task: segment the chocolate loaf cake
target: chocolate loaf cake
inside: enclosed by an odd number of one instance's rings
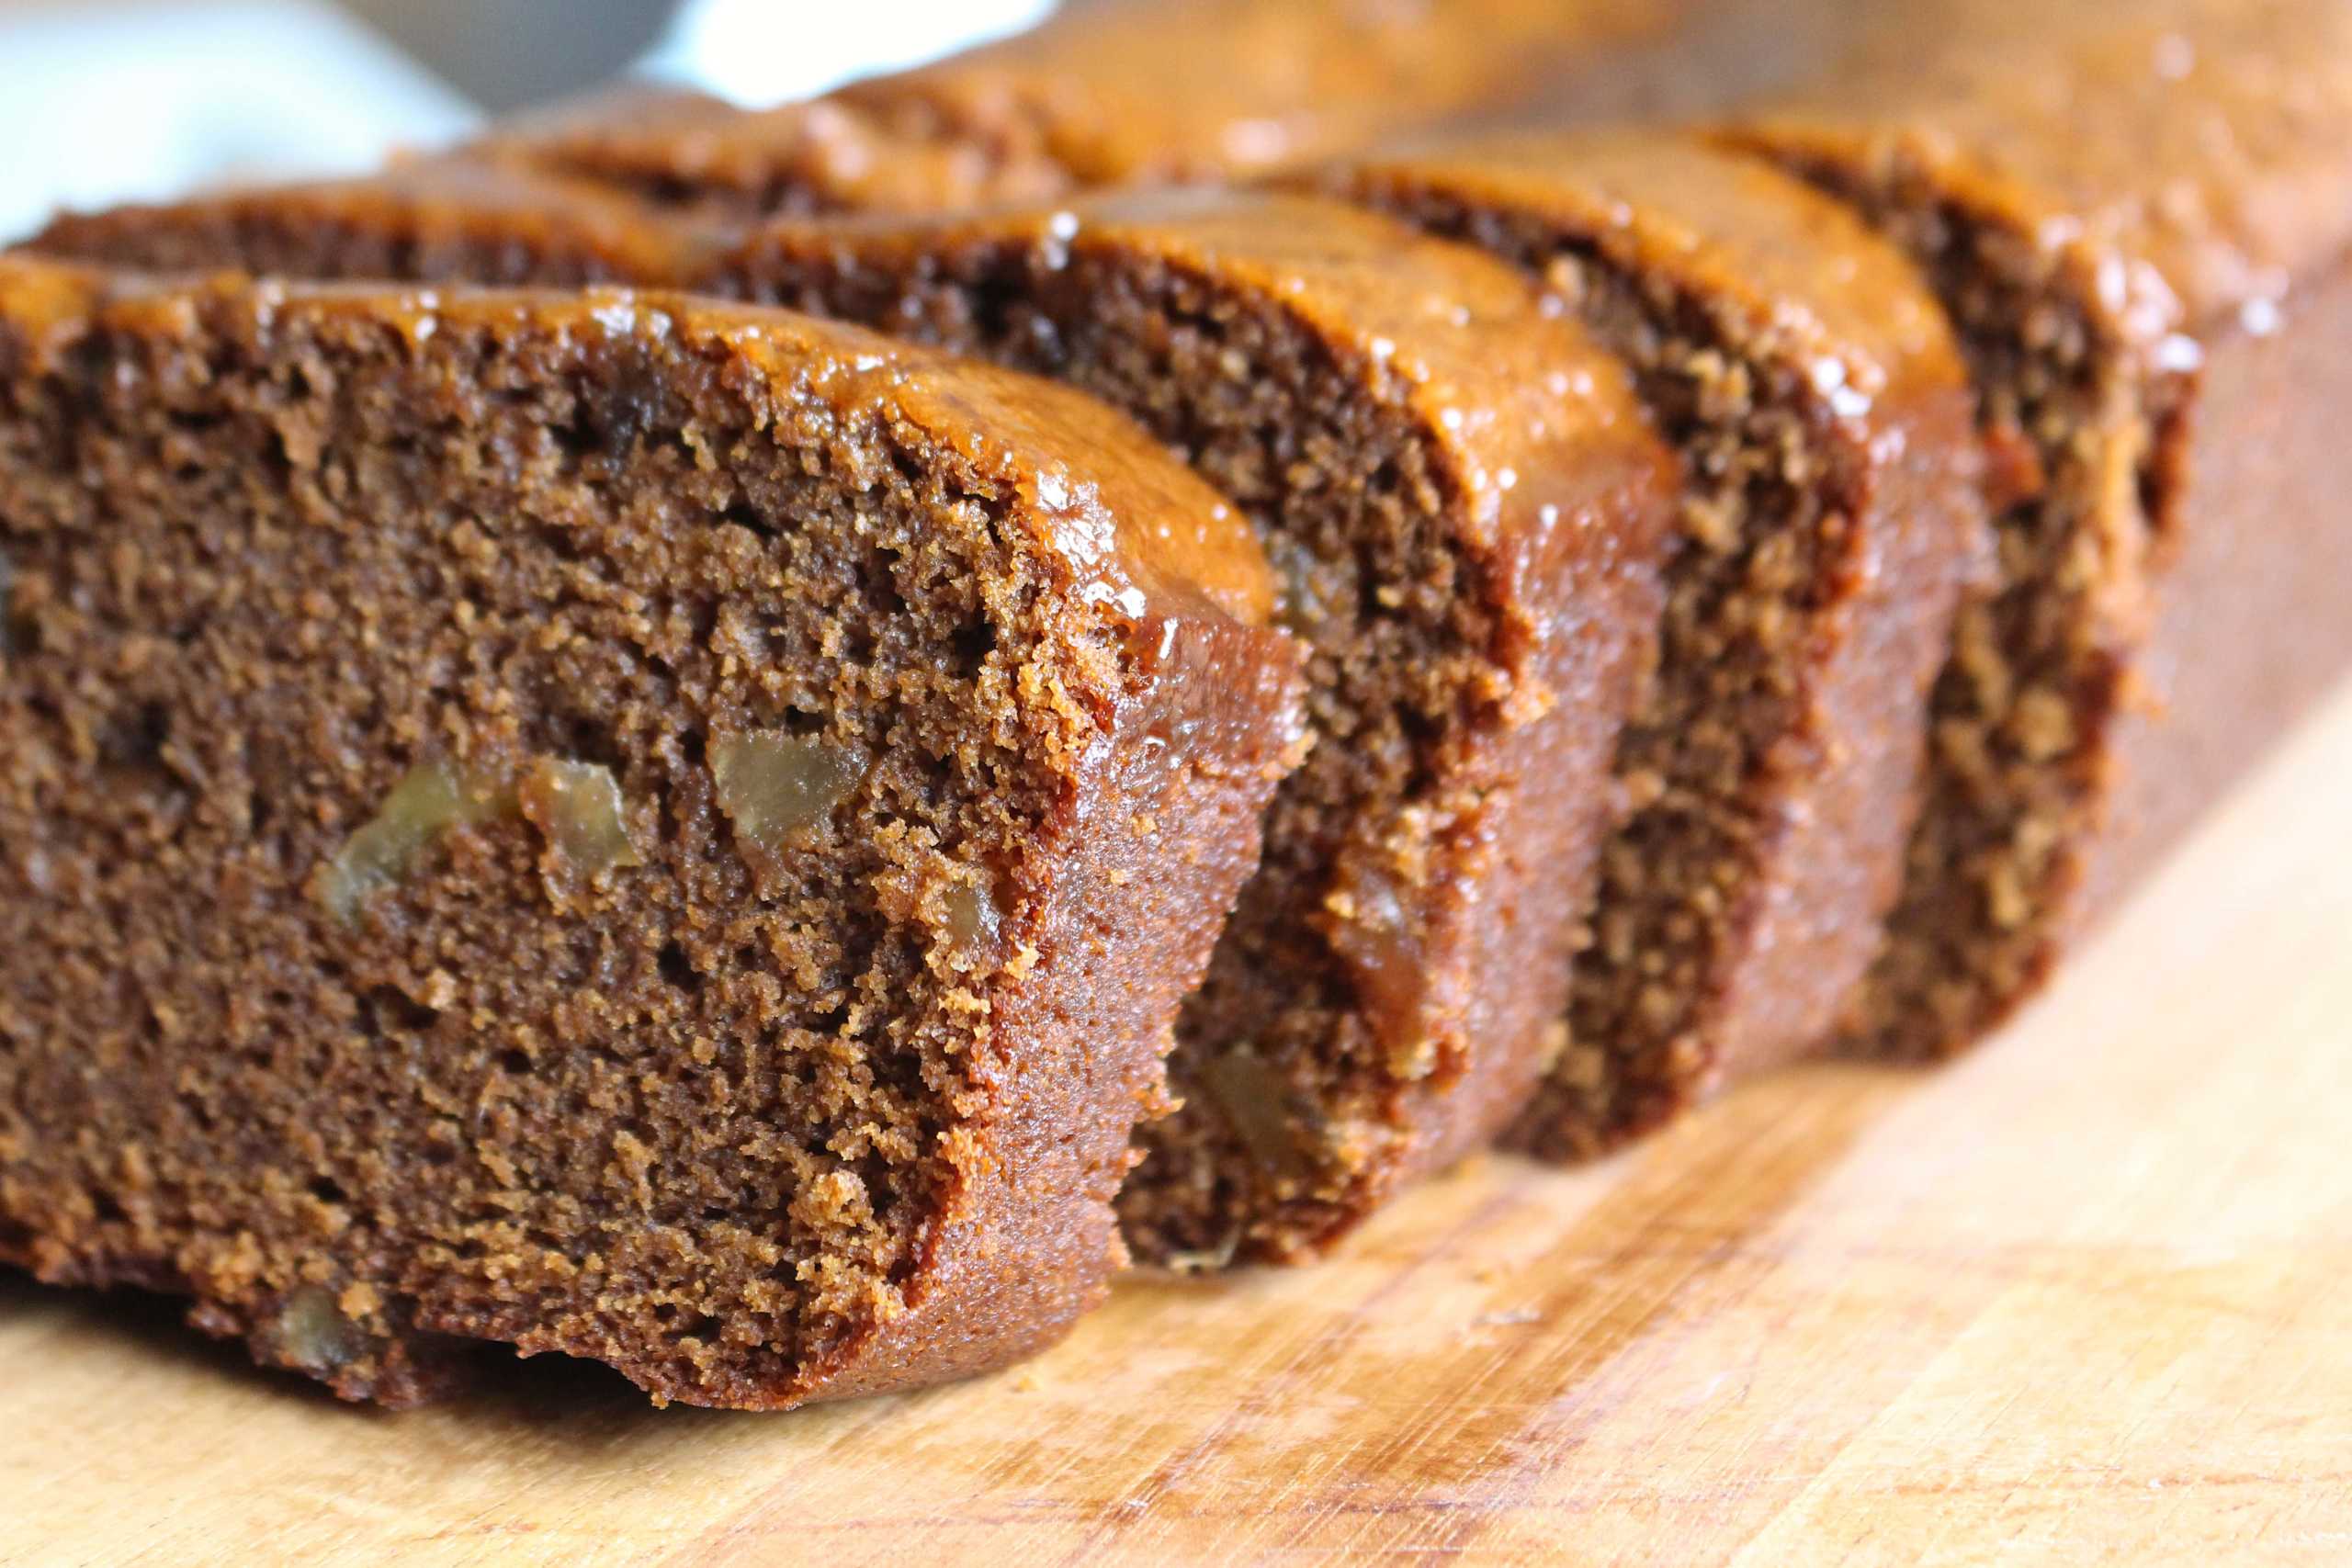
[[[1593,945],[1578,959],[1567,1054],[1519,1127],[1518,1138],[1548,1155],[1589,1154],[1655,1126],[1723,1081],[1821,1047],[1882,941],[1883,918],[1897,895],[1923,762],[1928,694],[1947,655],[1961,588],[1990,565],[1968,374],[1937,302],[1900,254],[1830,199],[1762,163],[1665,135],[1495,137],[1351,162],[1313,176],[1316,184],[1485,248],[1543,278],[1552,296],[1631,363],[1660,429],[1681,449],[1689,477],[1663,625],[1660,676],[1618,745],[1617,775],[1624,813],[1604,853]]]
[[[2343,256],[2352,240],[2352,9],[2328,0],[2097,0],[2054,11],[2009,0],[1939,0],[1859,28],[1847,61],[1814,93],[1728,127],[1726,141],[1776,157],[1855,204],[1911,250],[1957,319],[1981,389],[2003,538],[1998,591],[1968,611],[1936,698],[1934,762],[1905,886],[1852,1030],[1859,1044],[1908,1057],[1959,1049],[1999,1023],[2046,981],[2068,938],[2352,660],[2352,626],[2340,600],[2352,573],[2352,478],[2336,429],[2352,300]]]
[[[245,284],[144,285],[0,260],[0,1258],[62,1284],[131,1284],[195,1297],[194,1321],[354,1397],[401,1405],[448,1386],[480,1339],[607,1360],[662,1400],[764,1409],[970,1374],[1047,1344],[1099,1296],[1121,1253],[1109,1201],[1130,1165],[1132,1124],[1165,1104],[1161,1053],[1235,893],[1257,864],[1263,805],[1304,742],[1298,645],[1269,626],[1273,581],[1243,522],[1123,419],[1064,390],[786,316],[656,295],[401,292]]]
[[[982,218],[775,224],[716,269],[709,286],[851,319],[1057,377],[1135,413],[1257,522],[1284,583],[1284,620],[1311,644],[1316,752],[1276,798],[1265,857],[1181,1023],[1171,1074],[1184,1110],[1140,1134],[1146,1157],[1119,1201],[1130,1244],[1152,1259],[1295,1258],[1348,1231],[1406,1179],[1485,1144],[1517,1110],[1560,1050],[1570,953],[1585,913],[1617,734],[1652,660],[1674,470],[1635,405],[1626,372],[1580,329],[1549,316],[1520,275],[1484,256],[1337,203],[1269,195],[1176,191]]]
[[[1131,1238],[1152,1258],[1303,1257],[1341,1234],[1410,1175],[1477,1145],[1560,1048],[1560,944],[1579,940],[1597,831],[1609,816],[1604,760],[1655,640],[1655,576],[1673,483],[1617,367],[1575,330],[1545,320],[1532,292],[1502,265],[1329,203],[1278,197],[1158,194],[973,220],[881,218],[779,224],[725,252],[700,235],[671,242],[662,276],[699,254],[690,286],[786,301],[1066,378],[1136,412],[1259,519],[1297,588],[1292,623],[1328,654],[1317,665],[1324,748],[1283,794],[1271,857],[1186,1023],[1177,1075],[1188,1109],[1146,1142],[1162,1150],[1125,1200]],[[375,191],[338,186],[334,223],[321,223],[308,192],[209,198],[58,225],[38,243],[108,263],[244,261],[243,237],[291,270],[338,276],[353,255],[464,262],[463,250],[411,244],[421,220],[486,188],[467,180],[436,188],[413,173]],[[1518,829],[1510,814],[1441,805],[1521,752],[1495,750],[1530,708],[1581,691],[1594,711],[1552,714],[1537,730],[1576,728],[1571,753],[1540,769],[1552,796]],[[1632,453],[1655,482],[1623,517],[1555,560],[1497,561],[1544,533],[1545,506],[1574,518],[1623,486]],[[1348,900],[1376,845],[1419,889],[1376,944],[1330,902]],[[570,186],[515,186],[529,234],[569,228]],[[1603,627],[1644,622],[1632,644],[1581,638],[1555,623],[1589,614]],[[1589,463],[1592,481],[1563,502],[1534,477]],[[1454,625],[1447,592],[1493,600]],[[1425,690],[1396,690],[1398,666],[1426,666]],[[1347,971],[1386,964],[1407,978],[1367,982]],[[1590,605],[1545,604],[1545,593],[1590,595]]]
[[[757,216],[855,210],[922,211],[1057,199],[1092,186],[1171,182],[1235,175],[1363,146],[1377,138],[1532,99],[1585,51],[1664,36],[1690,0],[1418,0],[1404,6],[1355,0],[1119,0],[1068,7],[1035,31],[905,73],[854,84],[822,99],[751,114],[692,97],[562,115],[554,123],[511,128],[487,141],[482,152],[610,183],[662,204]]]

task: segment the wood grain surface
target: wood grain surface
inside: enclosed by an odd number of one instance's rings
[[[56,1292],[0,1278],[0,1562],[890,1563],[1411,1561],[1664,1562],[2352,1562],[2352,693],[2236,797],[2028,1020],[1979,1056],[1933,1076],[1822,1066],[1759,1084],[1609,1167],[1566,1174],[1487,1159],[1417,1194],[1329,1267],[1220,1282],[1135,1280],[1063,1348],[1027,1370],[950,1390],[775,1417],[655,1410],[599,1370],[539,1360],[463,1404],[393,1417],[344,1408],[183,1330],[167,1303]]]

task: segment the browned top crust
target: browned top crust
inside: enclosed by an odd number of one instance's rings
[[[2167,333],[2279,303],[2295,280],[2334,262],[2352,242],[2352,191],[2342,173],[2352,162],[2352,9],[2332,0],[2078,0],[2059,7],[2020,0],[1931,0],[1931,4],[1860,9],[1841,59],[1807,85],[1738,118],[1726,134],[1738,143],[1880,167],[1897,158],[1929,173],[1948,198],[2041,249],[2073,280],[2073,293],[2131,340],[2160,346]]]
[[[506,151],[673,201],[764,213],[933,209],[1053,198],[1088,186],[1239,174],[1362,145],[1382,135],[1522,101],[1583,50],[1663,31],[1682,7],[1644,0],[1425,0],[1400,6],[1349,0],[1164,0],[1070,7],[1034,32],[912,72],[854,85],[818,101],[743,115],[692,101],[579,116],[498,139]]]
[[[1524,131],[1442,141],[1347,160],[1299,179],[1354,195],[1410,188],[1445,195],[1466,210],[1519,216],[1567,240],[1589,240],[1613,264],[1715,312],[1726,333],[1782,363],[1813,363],[1823,396],[1859,420],[1877,400],[1954,391],[1966,376],[1940,310],[1900,253],[1876,238],[1860,220],[1758,161],[1724,155],[1699,142],[1668,133]]]
[[[1577,513],[1652,493],[1667,466],[1618,362],[1565,322],[1515,335],[1499,329],[1508,322],[1533,324],[1544,312],[1515,276],[1479,258],[1416,239],[1386,220],[1317,198],[1271,192],[1191,188],[1108,194],[1052,212],[948,220],[928,240],[922,223],[877,218],[863,225],[914,248],[995,232],[1025,231],[1053,243],[1150,255],[1196,276],[1219,279],[1244,297],[1277,302],[1331,351],[1395,371],[1403,400],[1427,427],[1447,432],[1458,466],[1451,508],[1481,545],[1507,557],[1553,529],[1545,507]],[[731,261],[719,258],[714,271],[728,275]]]

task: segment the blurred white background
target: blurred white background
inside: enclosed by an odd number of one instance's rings
[[[0,243],[36,228],[57,209],[161,197],[222,182],[363,171],[395,148],[436,145],[462,136],[484,116],[576,92],[628,71],[690,84],[746,103],[768,103],[820,92],[853,76],[909,65],[1035,23],[1053,0],[0,0]]]

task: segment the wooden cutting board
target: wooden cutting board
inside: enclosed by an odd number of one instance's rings
[[[2239,795],[2026,1021],[1975,1058],[1932,1076],[1825,1066],[1758,1085],[1607,1168],[1563,1174],[1490,1158],[1416,1195],[1327,1268],[1216,1281],[1132,1281],[1063,1348],[1026,1370],[956,1388],[779,1417],[652,1410],[609,1373],[543,1359],[465,1404],[393,1417],[340,1407],[180,1328],[171,1307],[0,1283],[0,1562],[920,1563],[1410,1560],[1804,1562],[2352,1561],[2352,692]]]

